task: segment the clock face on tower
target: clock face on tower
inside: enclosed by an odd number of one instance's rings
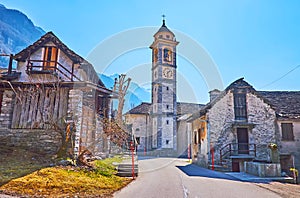
[[[162,70],[163,74],[162,72],[164,78],[171,79],[173,78],[173,72],[171,68],[163,68],[163,72]]]

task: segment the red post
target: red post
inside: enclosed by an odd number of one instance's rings
[[[131,140],[130,144],[130,148],[132,153],[132,178],[135,179],[134,164],[134,150],[135,150],[133,142]]]
[[[146,156],[146,147],[144,147],[144,156]]]
[[[214,170],[214,148],[212,146],[211,150],[212,164],[212,170]]]

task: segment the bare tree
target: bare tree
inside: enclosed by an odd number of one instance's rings
[[[118,108],[116,118],[116,122],[120,125],[122,126],[123,125],[122,118],[122,113],[124,106],[125,100],[125,96],[129,87],[131,80],[131,78],[127,78],[126,80],[126,76],[125,74],[121,74],[118,79],[116,78],[115,77],[115,82],[114,86],[113,91],[118,93]]]

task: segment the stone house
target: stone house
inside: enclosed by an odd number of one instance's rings
[[[293,157],[296,168],[300,169],[300,150],[299,139],[300,92],[278,91],[257,91],[242,78],[232,83],[223,91],[214,90],[210,92],[211,100],[205,107],[198,112],[193,114],[188,120],[191,129],[192,145],[192,156],[194,162],[206,167],[212,166],[212,159],[215,165],[220,165],[225,166],[234,171],[243,171],[245,162],[254,160],[263,162],[270,161],[268,145],[272,143],[278,144],[278,150],[280,154],[280,159],[282,170],[286,171],[293,166],[292,161]]]
[[[144,102],[130,110],[126,113],[124,114],[126,126],[127,124],[131,129],[132,133],[134,136],[136,140],[137,146],[136,148],[138,152],[147,152],[152,149],[151,144],[151,123],[150,112],[151,104],[149,103]]]
[[[14,71],[10,63],[7,72],[1,74],[0,79],[0,138],[7,146],[17,146],[32,150],[36,152],[54,154],[58,151],[64,141],[71,138],[73,142],[69,152],[77,155],[86,149],[95,152],[105,152],[107,145],[106,138],[103,129],[103,124],[101,119],[109,117],[110,106],[110,102],[113,96],[113,92],[104,86],[93,67],[90,63],[70,49],[51,32],[48,32],[35,42],[12,57],[17,63],[17,67]]]
[[[135,137],[137,142],[137,151],[141,152],[145,152],[150,155],[153,154],[157,155],[159,152],[155,152],[156,148],[153,148],[151,143],[152,141],[152,135],[151,130],[152,126],[151,107],[151,103],[144,102],[124,114],[125,119],[125,123],[130,126]],[[203,105],[199,104],[189,103],[177,102],[177,116],[176,114],[177,122],[177,141],[176,156],[183,156],[187,157],[188,153],[188,146],[190,145],[186,119],[194,112],[199,111]]]

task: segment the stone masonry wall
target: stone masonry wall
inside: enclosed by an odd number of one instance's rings
[[[234,120],[233,93],[227,93],[224,97],[219,100],[216,104],[212,106],[208,113],[209,127],[208,135],[208,139],[211,141],[206,144],[210,144],[214,147],[215,151],[215,157],[216,163],[218,163],[220,158],[219,154],[219,150],[224,146],[227,144],[232,143],[235,139],[234,131],[232,129],[232,123]],[[210,162],[211,156],[209,154],[208,158]],[[210,148],[209,145],[206,147]],[[209,151],[210,149],[208,149],[208,153]]]
[[[72,120],[70,121],[75,123],[76,132],[75,130],[75,139],[74,152],[75,156],[78,156],[79,155],[79,151],[80,139],[81,133],[80,133],[82,125],[82,110],[83,92],[80,90],[76,90],[74,89],[69,91],[69,92],[68,113],[72,119]]]
[[[0,129],[0,136],[1,144],[4,145],[12,147],[19,147],[35,152],[42,154],[56,154],[61,145],[61,136],[59,132],[52,130],[37,130],[17,129]]]
[[[268,160],[268,151],[267,147],[269,143],[277,143],[276,140],[275,126],[276,116],[275,112],[268,104],[264,103],[262,99],[253,94],[249,93],[247,95],[247,104],[248,122],[254,124],[254,128],[251,130],[249,130],[249,143],[255,143],[257,151],[256,150],[257,156],[257,158],[263,160]]]
[[[254,143],[257,147],[257,158],[263,160],[267,160],[268,156],[267,145],[272,142],[276,143],[275,126],[276,117],[275,112],[272,108],[261,99],[254,94],[250,93],[247,93],[247,108],[248,122],[243,124],[248,128],[249,138],[249,143]],[[209,110],[208,115],[209,122],[210,126],[209,134],[210,140],[211,145],[213,145],[215,149],[215,159],[217,164],[220,157],[219,152],[221,148],[230,143],[237,143],[237,134],[234,125],[236,122],[234,116],[234,110],[233,93],[229,92],[221,99]],[[210,155],[209,158],[210,161]]]
[[[150,138],[152,132],[150,127],[152,123],[150,123],[150,116],[145,114],[127,114],[126,117],[126,124],[132,124],[132,130],[135,137],[140,137],[140,143],[137,148],[139,152],[140,151],[144,151],[144,149],[148,150],[151,149],[151,145]]]
[[[14,95],[13,91],[5,90],[3,93],[2,103],[1,106],[0,123],[0,128],[10,128],[11,123],[11,119],[13,108],[13,104],[12,106]]]

